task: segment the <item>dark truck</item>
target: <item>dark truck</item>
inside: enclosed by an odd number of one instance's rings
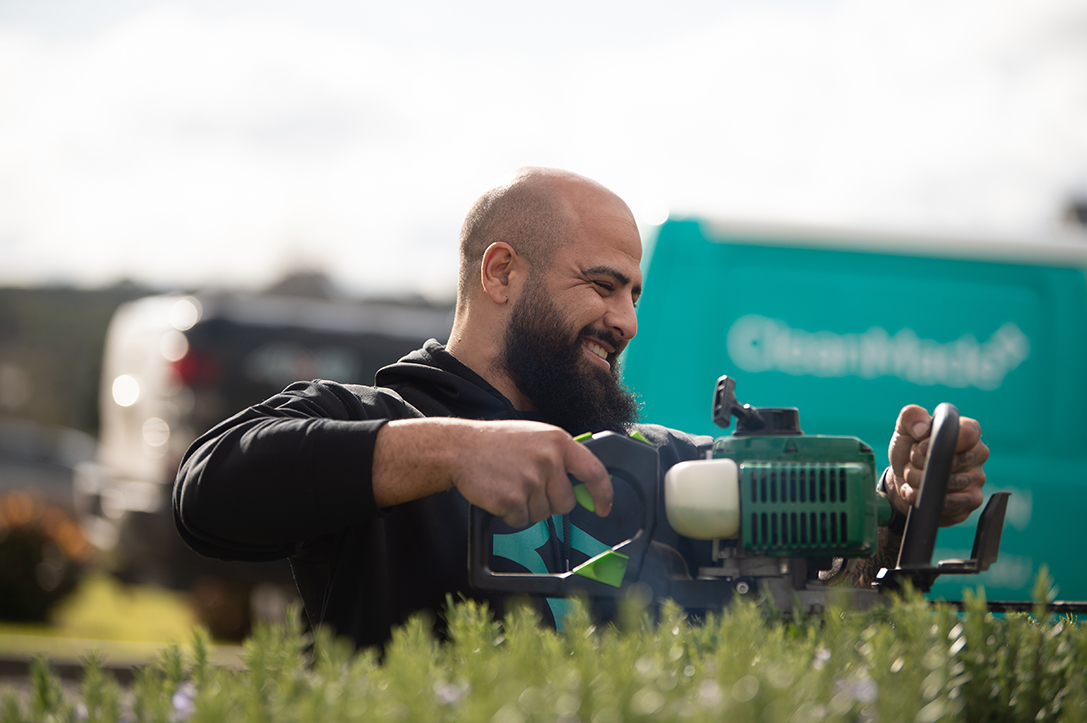
[[[197,611],[215,634],[225,638],[245,635],[251,612],[273,616],[295,592],[287,561],[271,563],[229,563],[202,558],[186,547],[174,528],[170,492],[182,454],[197,436],[237,411],[268,398],[295,380],[325,378],[347,383],[372,383],[376,371],[432,338],[446,340],[452,323],[452,305],[384,301],[354,302],[267,295],[199,294],[188,296],[153,296],[126,303],[116,311],[107,332],[100,395],[100,435],[97,461],[77,467],[74,497],[82,528],[116,575],[127,581],[153,583],[192,592]]]

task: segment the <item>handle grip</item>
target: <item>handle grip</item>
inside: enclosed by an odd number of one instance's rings
[[[959,433],[959,414],[956,407],[948,403],[941,403],[934,412],[932,430],[922,483],[915,506],[908,511],[897,567],[906,570],[931,567],[931,561],[940,520],[942,513]]]
[[[601,460],[611,475],[629,483],[638,497],[642,513],[639,530],[630,538],[611,548],[630,557],[624,578],[624,585],[637,580],[656,525],[658,500],[659,462],[657,450],[645,442],[611,432],[601,432],[582,442]],[[469,561],[469,580],[474,588],[481,591],[534,594],[560,598],[579,590],[598,597],[616,596],[620,589],[572,572],[545,574],[493,572],[490,567],[493,534],[488,534],[488,529],[495,516],[473,505],[470,510]]]

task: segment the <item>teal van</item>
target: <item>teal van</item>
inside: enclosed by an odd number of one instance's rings
[[[642,419],[695,433],[726,434],[711,423],[711,401],[715,380],[724,373],[736,378],[738,400],[756,406],[798,406],[804,433],[858,436],[874,447],[882,468],[897,412],[909,402],[931,410],[945,400],[981,422],[984,440],[991,449],[985,491],[1011,491],[999,561],[979,577],[945,577],[932,589],[932,596],[961,600],[963,585],[983,584],[990,600],[1028,600],[1039,567],[1047,564],[1064,600],[1087,600],[1087,575],[1081,550],[1087,539],[1087,244],[982,242],[763,226],[729,225],[689,219],[669,219],[645,245],[645,292],[638,309],[639,333],[624,358],[624,380],[644,401]],[[933,560],[969,557],[978,513],[962,525],[940,531]]]

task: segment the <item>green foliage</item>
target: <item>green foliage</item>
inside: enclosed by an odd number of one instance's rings
[[[38,657],[32,663],[30,673],[30,682],[31,688],[28,720],[34,723],[51,723],[69,720],[72,714],[72,706],[65,698],[59,678],[53,672],[44,658]]]
[[[87,658],[79,695],[66,695],[43,659],[34,663],[29,696],[0,695],[0,721],[149,721],[205,723],[268,723],[331,720],[535,722],[540,721],[735,721],[796,723],[804,721],[1087,721],[1087,634],[1073,619],[1052,619],[1041,605],[1031,614],[996,616],[988,613],[983,594],[969,596],[961,613],[910,593],[890,606],[863,612],[835,606],[819,616],[784,616],[750,600],[694,622],[679,607],[668,603],[656,612],[637,600],[626,602],[618,625],[596,625],[584,605],[575,601],[562,633],[543,627],[532,607],[517,608],[499,623],[483,605],[472,601],[450,602],[445,615],[447,639],[439,640],[426,616],[417,616],[396,632],[382,657],[374,650],[360,651],[322,631],[306,636],[295,609],[285,625],[259,625],[245,644],[245,670],[217,668],[208,663],[207,638],[198,632],[188,653],[175,645],[164,650],[158,663],[139,672],[130,689],[123,692],[94,655]],[[1049,599],[1053,587],[1043,572],[1035,596],[1039,602]]]
[[[81,688],[82,698],[81,707],[77,707],[77,716],[88,723],[118,723],[122,717],[122,708],[121,704],[122,690],[115,680],[101,669],[103,661],[99,655],[92,653],[86,658],[84,666],[84,677]]]

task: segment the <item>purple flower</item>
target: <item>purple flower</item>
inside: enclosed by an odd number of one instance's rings
[[[870,678],[865,676],[837,680],[835,684],[838,690],[844,693],[853,699],[861,703],[867,704],[875,701],[878,693],[878,685]]]
[[[439,702],[446,705],[451,705],[457,702],[463,697],[465,690],[453,684],[443,681],[436,681],[433,686],[434,693]]]
[[[194,698],[196,694],[196,687],[190,682],[186,681],[179,686],[172,697],[171,701],[173,709],[173,713],[172,720],[180,722],[188,720],[195,711],[195,707]]]

